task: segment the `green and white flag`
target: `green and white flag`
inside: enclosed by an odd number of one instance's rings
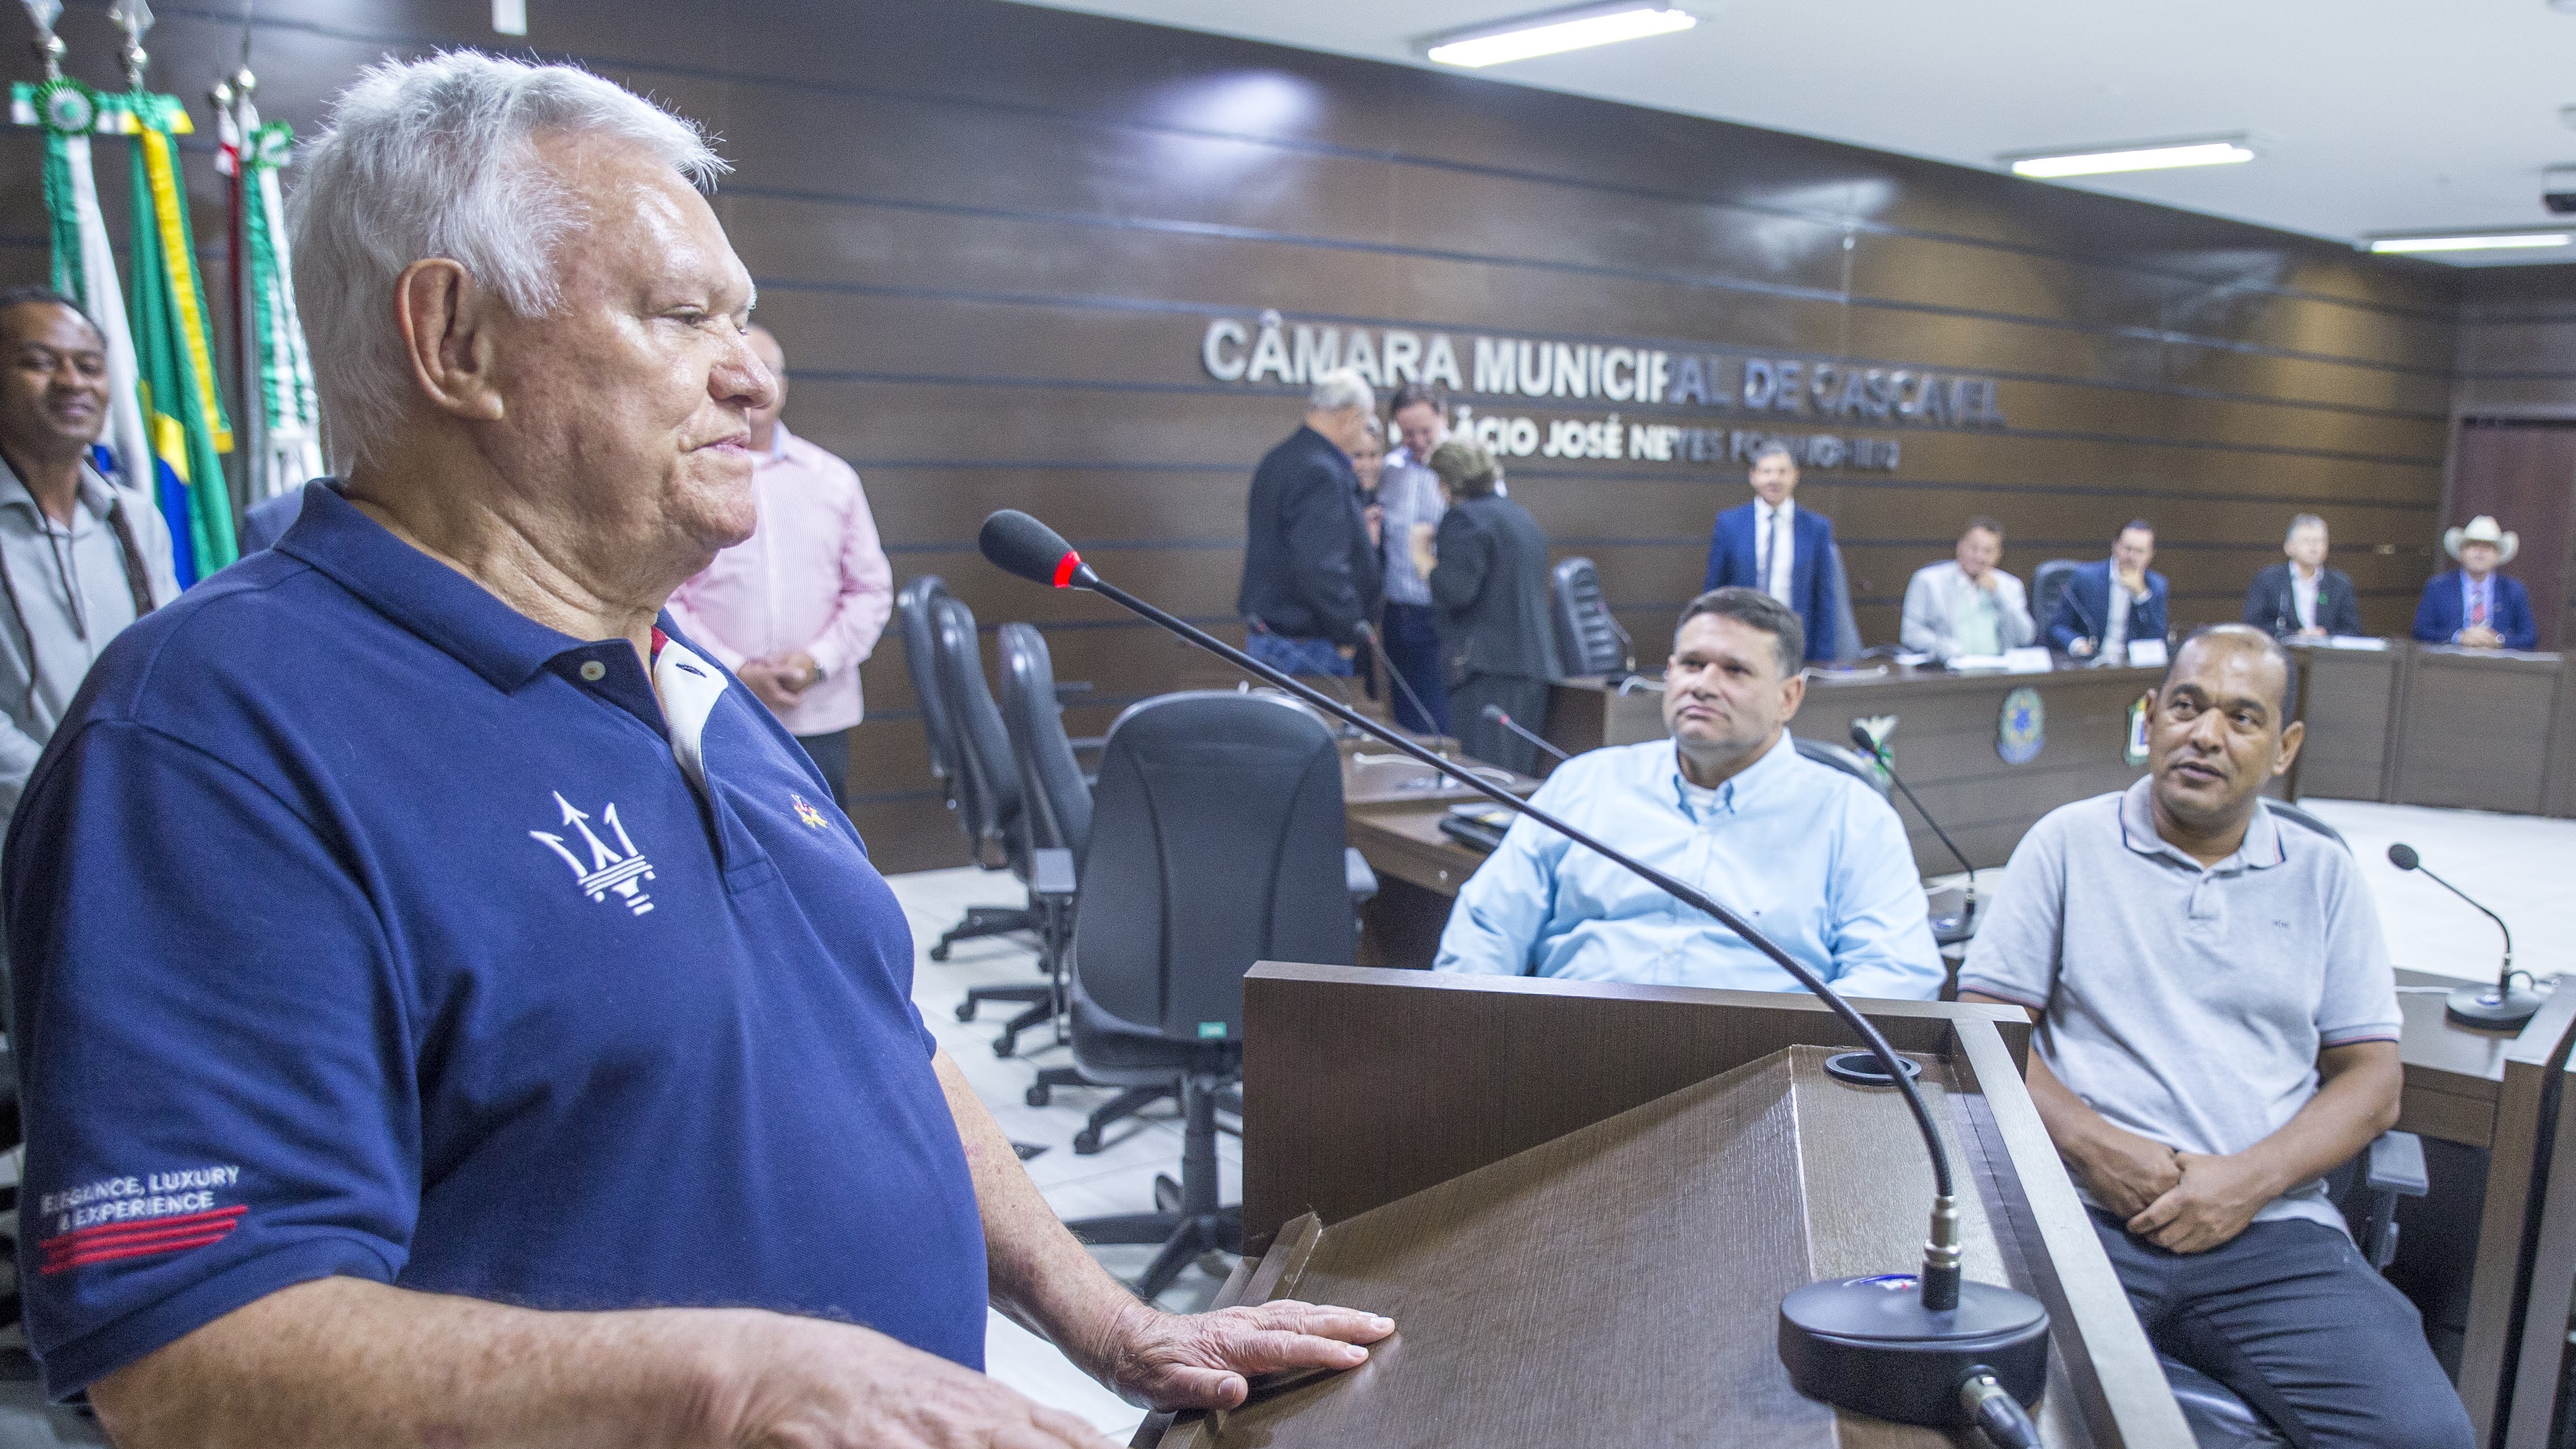
[[[249,91],[251,81],[247,70],[218,92],[219,169],[233,179],[234,237],[240,250],[234,269],[236,315],[244,383],[245,496],[251,504],[297,488],[325,473],[312,365],[293,296],[291,264],[278,169],[291,160],[292,130],[284,123],[261,124]]]
[[[105,440],[114,454],[119,483],[150,499],[155,471],[137,388],[139,370],[123,294],[98,199],[89,138],[105,116],[98,93],[78,81],[57,76],[40,83],[13,84],[12,118],[19,125],[42,128],[45,145],[44,193],[51,220],[53,287],[78,301],[106,336],[110,381],[110,420]],[[59,0],[29,0],[41,36],[49,39]]]

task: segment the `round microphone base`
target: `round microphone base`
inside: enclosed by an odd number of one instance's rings
[[[2446,1016],[2455,1023],[2482,1030],[2518,1030],[2536,1014],[2542,999],[2532,991],[2521,989],[2498,990],[2493,984],[2461,987],[2449,993],[2446,999]]]
[[[1926,1311],[1913,1274],[1892,1274],[1821,1281],[1790,1293],[1780,1305],[1778,1351],[1796,1389],[1807,1397],[1879,1419],[1938,1428],[1964,1428],[1968,1421],[1958,1392],[1975,1367],[1990,1369],[2007,1393],[2026,1406],[2039,1402],[2047,1376],[2049,1317],[2038,1300],[2007,1288],[1971,1281],[1963,1283],[1959,1308],[1945,1312]]]

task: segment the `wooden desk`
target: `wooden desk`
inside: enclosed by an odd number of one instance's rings
[[[2576,1112],[2566,1111],[2568,1073],[2576,1073],[2573,1061],[2557,1075],[2557,1099],[2549,1104],[2555,1118],[2547,1137],[2539,1209],[2519,1344],[2502,1449],[2551,1449],[2568,1346],[2567,1327],[2576,1292]]]
[[[2291,652],[2300,665],[2299,718],[2307,724],[2306,738],[2291,777],[2291,796],[2387,801],[2401,739],[2405,673],[2413,658],[2411,646],[2399,640],[2385,650],[2357,650],[2297,644]]]
[[[1607,745],[1634,743],[1666,734],[1661,715],[1661,690],[1641,683],[1623,692],[1612,677],[1586,676],[1552,683],[1542,736],[1570,755]]]
[[[1400,1330],[1366,1365],[1223,1415],[1149,1419],[1135,1442],[1167,1449],[1306,1449],[1307,1445],[1459,1443],[1502,1449],[1581,1442],[1944,1449],[1951,1436],[1845,1416],[1794,1394],[1775,1356],[1773,1308],[1782,1292],[1818,1275],[1905,1269],[1919,1254],[1931,1174],[1895,1095],[1833,1084],[1815,1068],[1823,1047],[1846,1044],[1842,1024],[1806,996],[1259,964],[1245,979],[1245,1234],[1252,1259],[1220,1295],[1222,1304],[1306,1292],[1392,1313]],[[2052,1316],[2052,1372],[2038,1415],[2048,1444],[2188,1448],[2191,1438],[2020,1081],[2029,1028],[2016,1011],[1953,1004],[1875,1001],[1866,1008],[1895,1045],[1923,1065],[1926,1097],[1961,1171],[1960,1206],[1971,1276],[2034,1292]]]
[[[2506,1416],[2513,1363],[2531,1348],[2523,1321],[2525,1292],[2536,1279],[2524,1244],[2539,1205],[2535,1183],[2549,1145],[2567,1124],[2557,1111],[2558,1087],[2576,1037],[2576,991],[2556,992],[2518,1035],[2468,1030],[2447,1021],[2441,994],[2401,992],[2401,1056],[2406,1070],[2399,1128],[2430,1138],[2483,1149],[2489,1157],[2473,1256],[2458,1385],[2481,1444]],[[2454,978],[2400,969],[2400,987],[2453,987]],[[2560,1283],[2557,1294],[2559,1328],[2546,1335],[2563,1350],[2568,1294]],[[2555,1364],[2553,1358],[2548,1387],[2554,1402]]]
[[[1362,908],[1361,963],[1372,966],[1429,967],[1455,894],[1487,856],[1442,834],[1438,825],[1452,804],[1483,798],[1477,793],[1375,742],[1343,743],[1347,842],[1360,850],[1379,879],[1379,894]],[[1484,766],[1495,782],[1524,797],[1537,787],[1539,780]]]
[[[2553,730],[2561,688],[2561,655],[2465,650],[2450,646],[2417,645],[2403,680],[2402,739],[2389,798],[2396,803],[2470,808],[2529,814],[2543,813],[2546,803]]]

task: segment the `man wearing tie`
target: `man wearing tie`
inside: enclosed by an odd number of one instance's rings
[[[2436,576],[2426,584],[2413,629],[2414,639],[2427,643],[2452,643],[2473,648],[2531,650],[2537,647],[2536,625],[2524,584],[2496,571],[2518,553],[2519,535],[2501,529],[2495,517],[2480,514],[2466,527],[2447,530],[2443,546],[2460,563],[2460,568]]]
[[[1793,496],[1798,480],[1797,464],[1788,448],[1773,442],[1756,450],[1748,478],[1757,500],[1719,514],[1715,522],[1703,591],[1735,586],[1757,588],[1798,613],[1805,632],[1805,661],[1830,660],[1839,621],[1826,562],[1833,548],[1831,521],[1823,515],[1795,507]]]
[[[2266,630],[2279,640],[2358,636],[2365,633],[2352,583],[2346,574],[2323,566],[2329,546],[2325,520],[2313,514],[2300,514],[2291,522],[2283,548],[2288,560],[2258,571],[2249,590],[2242,617],[2244,623]]]
[[[2154,553],[2154,528],[2144,520],[2132,520],[2119,532],[2110,559],[2082,566],[2069,576],[2047,626],[2050,644],[2075,658],[2099,657],[2117,662],[2125,658],[2128,642],[2134,639],[2164,640],[2167,629],[2168,584],[2164,576],[2148,569]]]

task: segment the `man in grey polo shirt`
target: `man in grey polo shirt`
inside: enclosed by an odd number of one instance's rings
[[[2415,1308],[2356,1251],[2320,1179],[2396,1122],[2401,1081],[2394,981],[2372,901],[2349,851],[2331,837],[2276,817],[2258,798],[2264,784],[2290,767],[2304,732],[2292,716],[2290,661],[2267,633],[2232,623],[2198,630],[2174,656],[2150,722],[2151,774],[2128,789],[2056,809],[2024,837],[1960,974],[1960,998],[2022,1005],[2038,1021],[2029,1068],[2031,1094],[2157,1349],[2224,1383],[2301,1446],[2468,1449],[2472,1435],[2463,1407],[2425,1342]]]

